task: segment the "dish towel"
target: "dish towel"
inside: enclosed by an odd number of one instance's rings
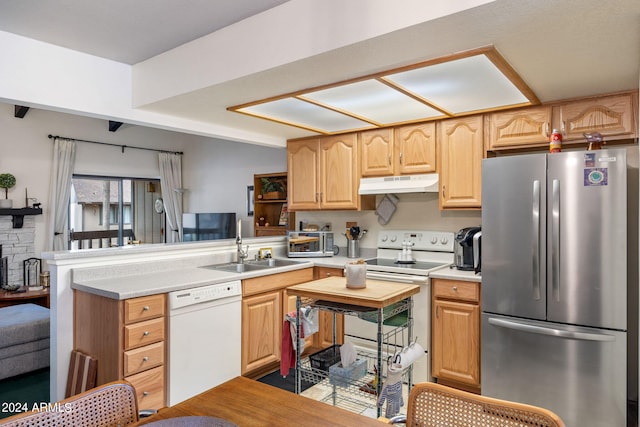
[[[294,311],[287,314],[283,322],[282,333],[281,351],[280,370],[281,375],[284,377],[288,375],[291,368],[295,368],[296,360],[296,348],[294,344],[295,330],[295,324],[296,312]],[[305,328],[303,325],[300,332],[300,351],[302,352],[304,348]]]
[[[399,200],[399,198],[393,194],[386,194],[382,199],[378,205],[376,209],[375,213],[378,217],[378,222],[383,225],[386,225],[390,220],[396,210],[396,206]]]

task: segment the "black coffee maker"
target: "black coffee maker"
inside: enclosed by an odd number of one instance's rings
[[[455,236],[454,253],[454,263],[457,269],[478,272],[480,271],[480,257],[481,227],[467,227],[458,231]]]

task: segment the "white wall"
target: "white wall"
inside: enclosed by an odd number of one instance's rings
[[[18,183],[9,192],[9,198],[14,200],[14,207],[25,207],[24,196],[26,187],[30,197],[36,197],[42,204],[43,214],[35,217],[36,236],[35,245],[35,257],[45,250],[47,216],[49,212],[49,184],[53,146],[48,134],[95,141],[184,152],[183,163],[183,183],[189,190],[185,198],[185,211],[231,210],[246,216],[246,186],[252,184],[253,173],[282,171],[286,169],[286,151],[247,144],[228,142],[175,132],[125,124],[116,132],[108,132],[108,121],[31,108],[23,119],[14,118],[14,105],[0,103],[0,173],[13,173]],[[127,176],[143,178],[159,178],[157,153],[153,151],[126,149],[123,154],[119,148],[78,142],[75,173],[111,176]],[[248,225],[244,234],[250,235]]]
[[[242,219],[242,234],[246,236],[253,236],[253,217],[247,217],[247,186],[253,185],[253,175],[261,173],[284,172],[287,168],[287,156],[285,148],[273,148],[211,139],[206,142],[194,144],[185,152],[184,161],[189,167],[183,167],[183,179],[186,190],[184,199],[185,205],[185,212],[200,213],[205,212],[235,212],[238,219]]]

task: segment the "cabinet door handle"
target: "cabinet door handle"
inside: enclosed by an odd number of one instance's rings
[[[388,155],[388,164],[391,165],[392,163],[392,156],[390,155]]]
[[[323,200],[323,194],[324,193],[320,192],[320,202],[324,201]]]
[[[436,318],[439,318],[439,307],[440,306],[436,305],[436,310],[435,312]]]
[[[442,195],[443,199],[446,198],[445,184],[444,186],[443,184],[442,189]]]
[[[316,192],[315,195],[315,201],[317,204],[318,200],[318,194],[320,193]]]
[[[549,130],[550,130],[549,122],[547,122],[549,121],[545,122],[545,133],[547,138],[551,137],[550,136]]]
[[[399,161],[401,165],[403,162],[403,153],[401,152],[399,156]]]

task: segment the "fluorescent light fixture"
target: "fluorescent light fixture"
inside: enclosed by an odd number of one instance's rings
[[[283,95],[228,108],[229,110],[313,131],[322,134],[333,134],[426,121],[478,112],[483,112],[515,107],[539,104],[539,100],[526,84],[493,47],[489,46],[351,80]]]

